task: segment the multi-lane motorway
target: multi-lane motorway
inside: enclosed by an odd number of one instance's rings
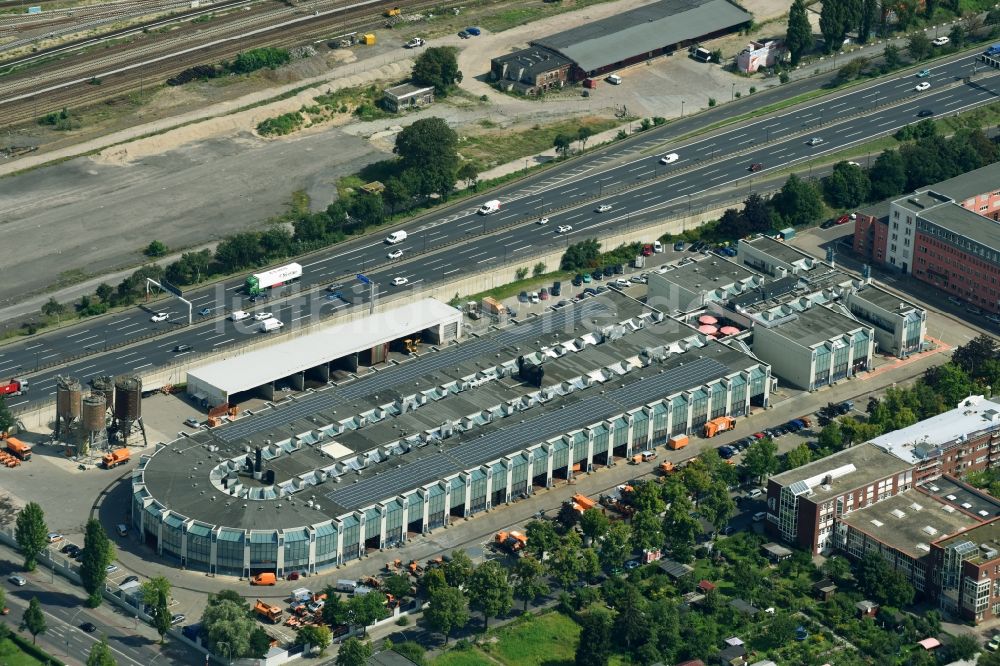
[[[995,70],[980,71],[968,84],[962,80],[973,72],[974,57],[963,56],[935,65],[927,78],[899,75],[687,142],[672,144],[669,138],[693,127],[652,130],[637,140],[600,150],[501,192],[472,200],[460,210],[443,211],[405,225],[407,241],[391,248],[374,236],[335,247],[329,254],[303,260],[303,287],[342,284],[345,292],[352,288],[349,278],[361,271],[377,282],[383,295],[497,266],[523,261],[527,264],[540,249],[551,249],[592,236],[601,229],[641,223],[705,204],[706,193],[730,188],[732,197],[752,191],[753,183],[790,166],[845,149],[919,120],[922,110],[940,117],[997,99]],[[247,303],[240,294],[241,280],[187,293],[196,313],[204,307],[212,311],[186,327],[186,311],[178,301],[162,301],[155,307],[171,316],[167,322],[153,324],[150,312],[137,309],[3,348],[0,352],[0,377],[28,375],[32,382],[31,391],[8,402],[17,410],[52,398],[56,374],[68,374],[85,380],[98,374],[141,373],[195,354],[242,343],[248,336],[259,335],[255,322],[232,323],[223,317],[228,310],[270,311],[291,327],[349,305],[322,290],[268,306],[267,302]],[[501,211],[485,217],[474,212],[483,200],[496,197],[502,201]],[[105,355],[100,352],[156,333],[156,337]],[[666,166],[658,158],[665,152],[678,152],[679,159]],[[399,248],[405,254],[398,260],[388,260],[387,252]],[[82,355],[62,368],[33,372]],[[396,277],[408,279],[405,287],[389,286]],[[929,91],[914,90],[919,82],[929,82]],[[610,211],[596,213],[597,205],[611,205]],[[173,351],[180,344],[192,346],[189,351]],[[562,225],[573,227],[568,233],[558,233]],[[536,224],[540,217],[548,217],[548,224]]]

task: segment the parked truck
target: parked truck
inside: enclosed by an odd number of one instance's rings
[[[253,610],[260,616],[268,620],[272,623],[280,623],[284,614],[280,607],[271,605],[266,603],[260,599],[257,599]]]
[[[14,437],[7,437],[5,447],[7,452],[21,460],[24,461],[30,460],[32,456],[32,450],[30,446]]]
[[[284,325],[284,322],[276,318],[272,317],[261,322],[259,329],[260,332],[266,333],[281,329]]]
[[[685,434],[681,434],[679,435],[675,435],[670,437],[667,442],[667,447],[672,450],[678,450],[686,447],[689,443],[689,437]]]
[[[527,538],[523,533],[516,531],[500,531],[496,533],[495,540],[497,546],[511,553],[517,553],[525,548],[527,544]]]
[[[256,296],[274,287],[283,285],[301,278],[303,270],[301,265],[294,262],[284,266],[253,274],[246,279],[244,291],[247,296]]]
[[[23,378],[13,378],[4,384],[0,385],[0,396],[10,395],[11,396],[19,396],[28,391],[28,381]]]
[[[126,448],[120,448],[105,454],[102,458],[102,464],[105,469],[110,469],[126,463],[130,460],[130,451]]]
[[[707,421],[704,426],[704,436],[709,438],[733,429],[736,422],[733,417],[723,416]]]
[[[503,303],[492,297],[486,297],[481,300],[482,310],[490,315],[499,317],[507,313],[507,308]]]

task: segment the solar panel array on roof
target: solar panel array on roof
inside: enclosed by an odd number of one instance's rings
[[[357,510],[439,479],[442,475],[468,469],[503,457],[585,425],[607,418],[678,391],[700,385],[730,372],[726,366],[713,359],[701,358],[660,374],[634,381],[621,388],[613,388],[611,383],[606,384],[605,395],[595,394],[558,410],[541,413],[537,416],[494,431],[487,435],[464,442],[452,449],[443,451],[429,458],[364,479],[351,487],[332,491],[326,497],[349,510]],[[435,461],[434,465],[423,465],[426,459]]]
[[[606,315],[612,311],[607,302],[600,299],[584,301],[573,307],[566,307],[504,330],[496,335],[476,339],[448,347],[419,359],[386,369],[341,387],[324,390],[297,400],[289,405],[283,405],[211,431],[217,438],[226,443],[232,443],[258,433],[283,426],[310,415],[330,410],[356,399],[391,389],[406,393],[401,388],[428,374],[459,365],[468,360],[485,357],[505,347],[515,346],[549,332],[568,331],[588,317]]]
[[[770,282],[766,282],[761,288],[764,299],[769,299],[778,297],[784,295],[793,291],[799,282],[798,276],[788,276]]]

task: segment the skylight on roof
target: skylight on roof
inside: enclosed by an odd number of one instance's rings
[[[876,527],[881,527],[885,524],[880,521],[876,519],[872,519],[870,522]]]
[[[910,504],[910,508],[915,511],[919,511],[923,510],[923,506],[915,502]]]
[[[906,515],[904,512],[898,509],[893,509],[893,510],[889,512],[895,517],[899,519],[903,519]]]
[[[938,530],[935,528],[931,526],[927,525],[922,528],[922,531],[927,534],[933,536],[937,534]]]

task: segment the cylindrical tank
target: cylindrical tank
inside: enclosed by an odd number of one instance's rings
[[[121,376],[115,382],[115,397],[114,412],[116,420],[134,422],[141,418],[141,403],[142,383],[140,378],[136,376]]]
[[[98,376],[93,378],[92,383],[92,394],[102,394],[105,399],[106,408],[113,408],[114,402],[114,378],[111,376]]]
[[[85,432],[92,433],[98,432],[105,428],[106,401],[103,394],[98,393],[94,393],[83,399],[82,403],[83,427]]]
[[[81,414],[82,389],[80,383],[77,379],[70,377],[58,377],[57,382],[57,414],[60,419],[71,421],[80,418]]]

